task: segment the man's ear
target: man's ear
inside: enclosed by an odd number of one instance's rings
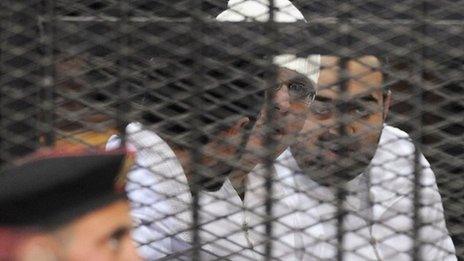
[[[391,95],[391,91],[389,90],[384,94],[383,109],[383,120],[385,121],[387,117],[391,104],[392,99]]]
[[[56,240],[52,236],[45,234],[39,234],[37,235],[33,235],[26,239],[22,243],[18,250],[18,260],[25,261],[59,261],[58,254],[58,248]]]

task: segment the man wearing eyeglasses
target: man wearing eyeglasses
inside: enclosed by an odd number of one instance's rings
[[[266,81],[261,77],[247,76],[243,78],[224,82],[214,88],[209,88],[195,97],[203,102],[201,114],[207,116],[200,119],[199,130],[207,135],[206,139],[198,139],[195,144],[200,147],[198,156],[194,162],[187,143],[182,143],[182,137],[194,130],[182,127],[182,121],[176,120],[195,107],[187,102],[183,101],[183,108],[174,104],[164,107],[169,110],[156,112],[169,117],[150,128],[138,123],[129,124],[127,131],[127,141],[137,149],[137,167],[129,175],[127,190],[133,205],[132,214],[139,223],[134,233],[134,237],[143,256],[151,260],[162,257],[168,258],[189,259],[192,253],[192,201],[191,189],[195,179],[200,181],[200,207],[199,214],[201,222],[199,227],[201,255],[204,260],[219,259],[244,260],[258,260],[261,253],[253,251],[253,245],[248,238],[247,229],[244,225],[243,200],[237,192],[241,192],[246,175],[261,159],[266,146],[263,128],[272,127],[268,132],[277,142],[270,157],[274,158],[287,148],[294,136],[299,133],[309,112],[309,105],[315,96],[315,84],[308,77],[319,64],[319,57],[298,58],[293,55],[280,55],[272,58],[275,66],[277,83],[273,89],[267,91],[265,95],[271,95],[274,113],[272,119],[267,118],[267,107],[261,107],[264,97],[253,90],[266,90]],[[157,88],[153,92],[153,96],[165,96],[164,101],[177,102],[176,97],[184,97],[188,92],[182,93],[182,88],[193,88],[188,85],[177,84]],[[228,10],[217,17],[222,21],[242,21],[235,10]],[[277,13],[288,16],[288,1],[279,1],[286,9]],[[109,147],[118,146],[118,139],[114,138],[109,141]],[[174,64],[172,68],[166,66],[166,72],[175,73],[178,67]],[[201,177],[192,177],[194,163]],[[247,73],[247,65],[242,64],[236,68]],[[237,170],[245,175],[233,175],[238,178],[227,178]],[[237,7],[237,3],[231,3],[230,8]],[[226,70],[224,76],[235,72]],[[158,104],[146,103],[147,107]],[[154,78],[153,85],[158,84]],[[213,127],[223,125],[220,129]]]
[[[211,140],[203,144],[199,167],[205,176],[200,178],[201,194],[199,214],[202,218],[200,226],[202,257],[208,260],[227,256],[234,259],[245,260],[257,258],[254,252],[247,249],[251,247],[243,226],[242,199],[239,195],[244,179],[227,179],[236,169],[241,173],[248,173],[261,159],[258,154],[264,152],[266,148],[264,143],[265,137],[263,128],[272,127],[271,134],[278,143],[271,157],[275,158],[288,146],[290,141],[301,129],[309,111],[309,105],[315,94],[315,85],[305,76],[290,68],[295,68],[283,61],[277,71],[278,85],[266,94],[274,96],[272,105],[276,111],[272,121],[278,123],[274,126],[265,120],[266,108],[262,108],[244,149],[240,153],[239,148],[246,131],[246,124],[250,124],[248,118],[240,118],[238,113],[228,115],[239,119],[232,126],[211,136]],[[192,176],[192,156],[187,149],[162,138],[140,123],[130,123],[127,128],[129,146],[136,147],[138,167],[129,174],[127,190],[133,205],[132,214],[138,223],[134,233],[134,238],[139,244],[142,255],[149,259],[154,259],[167,256],[171,258],[183,258],[192,254],[191,207],[192,198],[191,188],[194,184],[194,176]],[[119,140],[115,136],[109,141],[108,148],[118,147]],[[235,158],[238,162],[230,162]]]
[[[270,156],[273,159],[279,155],[289,146],[295,142],[295,137],[300,132],[309,113],[309,108],[315,97],[316,93],[316,87],[314,81],[307,76],[312,75],[318,63],[318,57],[300,58],[290,55],[282,55],[274,57],[274,62],[282,65],[276,69],[276,78],[277,82],[268,91],[266,95],[273,96],[268,107],[263,107],[259,115],[255,128],[260,130],[253,133],[248,144],[248,149],[241,162],[242,169],[233,173],[231,180],[237,190],[243,193],[245,191],[247,175],[256,165],[263,162],[264,158],[264,153],[271,148],[264,144],[266,134],[272,136],[276,143],[275,149]],[[272,110],[272,118],[268,118],[267,113]],[[263,128],[270,128],[269,132],[265,133]],[[301,66],[304,64],[309,64],[309,66]]]

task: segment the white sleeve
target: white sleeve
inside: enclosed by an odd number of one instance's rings
[[[412,235],[414,223],[413,209],[414,205],[415,146],[407,134],[400,130],[386,125],[383,131],[378,151],[372,164],[371,173],[372,190],[374,197],[374,216],[377,222],[373,227],[373,231],[383,256],[387,260],[409,260],[414,241]],[[419,231],[420,249],[420,260],[456,260],[455,249],[447,229],[442,201],[436,182],[435,175],[425,157],[421,153],[420,158],[421,177],[420,184],[420,206],[419,213],[422,227]]]
[[[413,245],[413,239],[412,234],[414,222],[413,210],[414,194],[414,171],[410,169],[410,175],[406,176],[400,176],[393,180],[388,184],[384,183],[380,185],[390,193],[395,195],[382,204],[377,204],[377,207],[382,208],[382,216],[378,219],[379,224],[374,227],[380,240],[380,247],[386,260],[407,260]],[[440,194],[436,183],[434,174],[425,158],[421,155],[421,164],[423,169],[421,175],[420,197],[421,207],[419,211],[422,226],[419,231],[420,249],[421,247],[420,260],[430,261],[443,260],[456,260],[455,249],[446,227],[444,211]],[[414,166],[414,158],[412,154],[408,159],[404,159],[403,169]]]
[[[422,260],[456,260],[455,249],[452,241],[446,226],[444,211],[440,194],[436,182],[434,174],[424,156],[421,154],[421,164],[424,168],[422,175],[421,205],[423,206],[420,210],[420,215],[423,226],[419,232],[419,237],[422,242],[421,257]]]
[[[127,129],[128,145],[135,148],[136,154],[135,165],[128,174],[128,178],[126,187],[127,195],[131,203],[131,215],[135,223],[135,228],[133,232],[133,238],[138,245],[138,249],[141,255],[149,260],[157,259],[176,252],[184,250],[189,247],[189,239],[190,215],[189,210],[190,194],[185,176],[181,167],[174,154],[165,142],[153,132],[147,130],[143,130],[140,124],[130,124]],[[116,135],[109,139],[106,149],[118,148],[120,140]]]

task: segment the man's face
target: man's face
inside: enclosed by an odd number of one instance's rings
[[[309,105],[314,97],[315,91],[314,86],[307,77],[292,70],[281,68],[277,70],[277,79],[278,85],[266,94],[272,95],[273,101],[271,105],[275,109],[272,119],[266,120],[266,108],[263,108],[254,127],[251,131],[247,144],[242,144],[244,139],[246,130],[251,122],[248,118],[244,117],[236,121],[234,125],[228,129],[219,133],[207,144],[203,148],[204,152],[201,161],[202,174],[207,177],[200,181],[203,185],[208,184],[206,188],[212,190],[216,190],[220,188],[225,180],[234,168],[228,163],[239,162],[243,172],[249,172],[260,161],[260,157],[266,149],[265,140],[265,127],[271,127],[270,131],[277,143],[276,149],[273,157],[277,156],[294,141],[295,137],[301,130],[309,112]],[[178,156],[183,154],[182,152],[176,151]],[[245,148],[241,150],[239,148],[245,145]],[[189,157],[184,153],[183,157]],[[187,173],[190,170],[185,169]]]
[[[127,201],[123,200],[119,200],[103,208],[85,215],[64,228],[62,240],[62,247],[63,255],[65,260],[98,260],[102,261],[107,260],[140,260],[136,253],[135,246],[131,240],[130,233],[132,226],[131,220],[129,214],[129,205]]]
[[[105,79],[102,70],[90,70],[91,65],[85,56],[73,56],[71,57],[60,57],[56,65],[56,82],[57,82],[55,99],[56,127],[62,131],[71,132],[80,132],[87,131],[91,128],[98,129],[104,129],[108,126],[112,127],[114,123],[108,115],[102,110],[95,109],[104,106],[109,109],[109,104],[110,100],[105,93],[112,91],[108,87],[100,82],[91,82],[93,78]]]
[[[300,135],[300,142],[292,146],[292,151],[300,167],[320,184],[329,185],[340,181],[344,182],[350,180],[362,172],[369,164],[376,150],[388,106],[387,98],[381,89],[382,81],[382,74],[379,69],[379,62],[375,57],[367,56],[359,59],[352,59],[348,61],[347,66],[348,80],[345,92],[341,92],[339,84],[340,70],[338,66],[338,59],[334,57],[323,57],[322,62],[324,68],[321,72],[319,79],[319,89],[315,101],[312,105],[310,114]]]
[[[261,115],[258,120],[256,130],[263,134],[262,127],[266,126],[270,128],[272,134],[277,142],[277,150],[276,155],[278,155],[286,148],[290,145],[295,142],[295,137],[302,129],[309,112],[309,107],[315,96],[315,87],[308,77],[297,72],[286,68],[279,68],[277,71],[277,86],[267,93],[272,96],[273,115],[271,119],[266,118],[266,105],[262,110]],[[265,137],[261,137],[262,142]]]

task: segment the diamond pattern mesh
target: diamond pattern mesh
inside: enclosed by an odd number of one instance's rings
[[[99,0],[56,1],[38,0],[23,1],[1,0],[0,5],[0,162],[5,165],[43,146],[98,148],[112,149],[125,145],[136,150],[137,160],[128,176],[126,189],[132,204],[132,216],[136,225],[133,236],[141,255],[150,260],[451,260],[464,258],[463,195],[463,131],[464,5],[459,1],[407,1],[353,0],[347,1],[227,0],[139,0],[133,1]]]

